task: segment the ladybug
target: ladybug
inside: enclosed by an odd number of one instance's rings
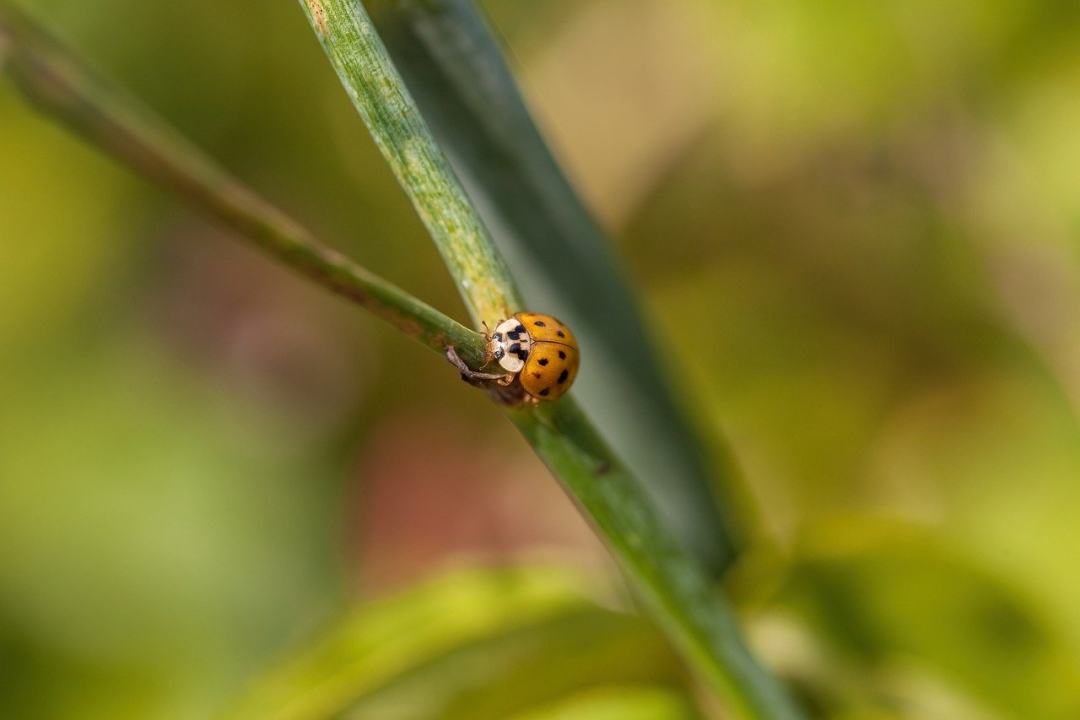
[[[538,403],[542,400],[553,400],[562,396],[572,385],[578,372],[580,355],[577,341],[572,332],[559,320],[549,315],[530,312],[520,312],[499,323],[492,334],[487,337],[485,367],[495,361],[503,372],[491,372],[472,370],[460,357],[453,346],[446,347],[446,359],[460,371],[461,379],[473,385],[489,390],[497,401],[513,406],[526,402]]]
[[[500,367],[516,377],[528,398],[535,402],[560,398],[575,381],[579,366],[579,348],[575,336],[561,321],[549,315],[531,312],[520,312],[498,324],[489,339],[489,352]]]

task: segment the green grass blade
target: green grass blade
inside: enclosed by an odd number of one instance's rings
[[[519,283],[536,309],[555,314],[573,327],[592,363],[584,365],[576,385],[576,395],[620,456],[633,468],[671,529],[708,566],[719,571],[729,563],[739,543],[731,514],[720,509],[710,479],[728,468],[709,468],[694,429],[674,399],[648,336],[636,300],[608,249],[609,245],[556,162],[533,121],[498,44],[472,0],[428,0],[421,2],[375,0],[369,3],[372,19],[435,137],[444,148]],[[720,477],[721,489],[732,485],[731,477]]]
[[[369,18],[358,3],[300,0],[348,93],[400,184],[405,188],[418,215],[426,227],[456,282],[474,323],[486,322],[491,327],[521,307],[520,296],[501,257],[496,253],[491,239],[440,149],[418,112]]]
[[[792,719],[802,717],[778,682],[748,653],[731,609],[707,579],[699,564],[666,531],[641,488],[623,467],[606,465],[610,454],[599,435],[577,408],[563,403],[536,411],[540,419],[519,411],[513,418],[535,449],[563,483],[605,542],[622,568],[633,581],[646,604],[704,681],[745,718]]]
[[[777,682],[754,660],[745,647],[728,606],[713,589],[702,568],[667,531],[639,483],[617,459],[570,398],[550,405],[511,411],[514,422],[581,507],[669,635],[698,672],[741,716],[751,718],[795,718],[799,715]],[[419,112],[365,10],[358,0],[299,0],[345,88],[444,257],[476,320],[497,320],[500,302],[517,309],[517,294],[487,232]]]

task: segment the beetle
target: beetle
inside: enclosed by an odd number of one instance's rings
[[[580,352],[576,337],[562,322],[550,315],[532,312],[519,312],[497,325],[489,340],[489,348],[493,358],[505,370],[515,375],[526,395],[534,401],[553,400],[562,396],[574,382],[579,368]]]
[[[516,404],[558,399],[572,386],[579,368],[580,352],[576,338],[566,325],[553,316],[532,312],[519,312],[498,323],[492,333],[487,336],[486,365],[496,362],[502,373],[479,372],[471,369],[459,358],[452,347],[447,349],[447,357],[461,372],[462,379],[475,385],[492,390],[497,399],[508,404]]]

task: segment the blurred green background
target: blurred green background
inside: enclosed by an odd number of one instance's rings
[[[1080,4],[1047,1],[800,0],[490,0],[485,3],[547,137],[612,238],[642,296],[673,376],[716,448],[728,443],[741,469],[752,542],[727,580],[760,655],[789,679],[814,716],[836,718],[1080,718]],[[428,352],[260,257],[31,112],[7,85],[0,85],[0,716],[16,718],[199,718],[223,712],[244,695],[304,682],[287,660],[334,626],[337,640],[311,657],[378,648],[352,680],[375,688],[349,711],[354,718],[690,718],[718,716],[648,624],[623,612],[630,604],[601,547],[529,449],[488,403]],[[80,51],[244,178],[361,262],[459,318],[465,315],[438,257],[330,70],[294,1],[243,3],[40,0],[25,3]],[[543,569],[451,572],[463,566]]]

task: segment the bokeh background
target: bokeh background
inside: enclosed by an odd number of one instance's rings
[[[706,0],[489,0],[486,4],[542,128],[612,241],[644,304],[670,371],[713,448],[729,447],[740,468],[751,544],[726,581],[761,655],[788,678],[815,716],[843,718],[1078,718],[1080,707],[1080,4],[1029,0],[892,1]],[[605,554],[556,484],[494,408],[430,353],[278,267],[32,113],[7,85],[0,85],[0,715],[15,718],[195,718],[216,714],[353,606],[378,597],[439,604],[472,574],[429,580],[459,566],[553,565],[604,606],[623,594]],[[294,1],[247,3],[38,0],[26,3],[83,53],[232,169],[361,262],[459,318],[465,315],[438,257],[329,68]],[[601,678],[537,700],[525,718],[694,718],[715,714],[669,660],[621,674],[619,693]],[[640,638],[650,659],[668,652],[643,623],[618,616],[611,638]],[[551,641],[547,668],[581,650]],[[414,717],[392,702],[364,717]],[[592,659],[598,668],[626,659],[627,652]],[[361,604],[357,622],[384,622]]]

